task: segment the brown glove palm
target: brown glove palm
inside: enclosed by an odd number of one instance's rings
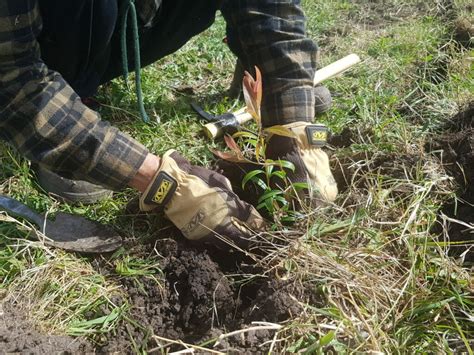
[[[164,209],[164,213],[181,231],[185,237],[191,240],[208,240],[217,234],[230,239],[239,245],[246,244],[246,238],[250,235],[252,230],[258,230],[264,226],[264,221],[254,207],[240,200],[232,190],[230,183],[224,176],[216,172],[200,167],[191,165],[188,161],[174,150],[169,150],[162,158],[161,166],[152,182],[140,198],[140,210],[149,211],[159,208]]]

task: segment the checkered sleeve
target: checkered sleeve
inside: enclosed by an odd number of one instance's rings
[[[30,160],[37,162],[54,171],[71,175],[76,178],[90,181],[114,189],[119,189],[125,186],[136,173],[148,153],[145,147],[106,122],[100,120],[99,115],[82,104],[81,100],[58,73],[50,70],[41,60],[39,46],[36,39],[41,30],[41,18],[36,0],[2,0],[0,4],[0,137],[15,147]]]
[[[239,58],[247,69],[257,65],[262,72],[263,83],[262,118],[264,125],[283,124],[298,121],[311,121],[314,117],[314,97],[313,80],[316,67],[317,46],[306,34],[305,16],[299,0],[223,0],[222,12],[227,22],[227,37],[230,48]]]

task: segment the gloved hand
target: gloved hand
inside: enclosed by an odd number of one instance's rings
[[[328,155],[321,148],[326,143],[327,135],[327,130],[325,126],[306,122],[295,122],[283,126],[293,132],[296,138],[292,138],[284,136],[274,135],[270,137],[267,146],[266,157],[275,160],[280,159],[289,161],[295,165],[295,172],[287,170],[287,177],[293,183],[301,182],[309,184],[310,196],[331,202],[335,200],[338,191],[336,182],[330,170]]]
[[[254,207],[240,200],[232,190],[230,183],[227,178],[218,173],[198,166],[194,166],[174,150],[169,150],[162,158],[161,165],[152,182],[147,188],[140,198],[140,210],[149,211],[159,208],[163,209],[166,217],[178,227],[186,238],[193,240],[209,240],[216,234],[229,238],[238,245],[246,245],[246,239],[253,231],[261,229],[265,224],[263,219]]]

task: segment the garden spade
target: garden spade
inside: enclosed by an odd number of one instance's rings
[[[89,253],[98,253],[111,252],[119,248],[122,244],[122,240],[120,236],[110,228],[97,222],[91,221],[79,216],[61,212],[57,214],[54,220],[50,220],[45,216],[34,211],[22,203],[16,200],[0,194],[0,210],[5,211],[12,216],[23,218],[38,226],[40,231],[46,238],[38,234],[37,238],[43,240],[45,244],[70,251]]]

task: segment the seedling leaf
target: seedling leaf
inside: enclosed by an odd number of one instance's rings
[[[247,161],[241,157],[240,157],[234,152],[224,152],[213,149],[211,149],[211,152],[217,157],[224,160],[232,162],[237,162],[237,163],[245,161]]]
[[[252,180],[257,176],[264,173],[262,170],[252,170],[245,175],[242,181],[242,188],[244,189],[248,181]],[[265,188],[266,188],[266,184],[260,179],[257,180],[261,180],[261,182],[265,184]],[[260,183],[259,186],[261,186]]]
[[[261,73],[257,66],[255,67],[256,75],[256,79],[253,78],[251,74],[246,71],[245,72],[243,80],[243,86],[244,98],[247,106],[247,110],[252,116],[256,121],[259,127],[261,126],[261,120],[260,109],[262,97],[262,82]]]
[[[229,135],[225,135],[224,138],[226,144],[228,148],[232,150],[238,157],[242,158],[243,156],[241,149],[235,141],[233,137]]]
[[[296,138],[296,135],[289,129],[281,125],[274,125],[276,126],[269,127],[264,129],[264,133],[265,132],[268,134],[281,136],[293,138]]]
[[[258,199],[258,203],[260,203],[264,201],[269,199],[273,199],[274,197],[282,194],[283,192],[279,190],[271,190],[266,192]]]
[[[295,170],[295,165],[292,163],[288,161],[284,160],[276,160],[275,163],[281,167],[284,168],[291,170],[293,173]]]
[[[286,176],[286,172],[282,170],[278,170],[273,172],[272,172],[271,176],[273,177],[274,176],[278,177],[282,180],[285,180]]]
[[[255,133],[247,131],[238,131],[231,136],[234,138],[244,138],[257,139],[258,137]]]

